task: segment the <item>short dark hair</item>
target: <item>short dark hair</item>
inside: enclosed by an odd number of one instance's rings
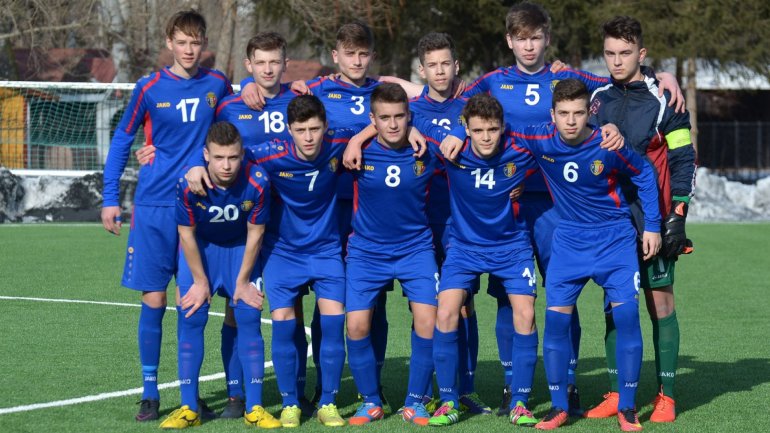
[[[486,120],[498,120],[502,123],[504,118],[504,114],[502,106],[496,98],[486,93],[481,93],[473,96],[469,99],[463,109],[462,116],[466,124],[471,117],[477,117]]]
[[[299,95],[290,101],[287,108],[287,116],[288,124],[290,125],[296,122],[304,122],[309,120],[314,117],[318,117],[325,124],[327,120],[325,107],[317,96],[311,95]]]
[[[246,51],[246,57],[250,59],[256,50],[267,51],[281,50],[281,54],[284,59],[286,56],[286,49],[287,43],[284,37],[280,34],[276,32],[259,32],[248,41]]]
[[[196,37],[202,39],[206,37],[206,29],[207,27],[205,18],[196,9],[189,9],[180,11],[171,16],[167,22],[166,31],[165,31],[167,39],[173,39],[174,35],[177,31],[180,31],[186,35]]]
[[[374,38],[371,29],[364,23],[360,21],[355,21],[342,25],[338,30],[336,36],[336,44],[338,47],[355,48],[364,48],[373,49],[374,45]]]
[[[550,35],[551,29],[551,18],[544,8],[538,4],[525,1],[511,7],[507,13],[505,20],[507,33],[512,36],[529,36],[538,29],[542,29],[545,35]]]
[[[404,89],[400,85],[393,83],[382,83],[373,90],[370,97],[370,109],[373,113],[375,103],[401,103],[407,106],[408,111],[408,97]]]
[[[436,32],[432,32],[423,36],[419,41],[417,46],[418,56],[421,63],[424,63],[426,54],[435,51],[445,49],[449,49],[453,59],[456,59],[455,44],[450,35],[446,33]]]
[[[237,128],[231,123],[227,121],[220,121],[213,124],[209,129],[206,138],[206,146],[208,149],[211,142],[221,146],[226,146],[235,145],[242,146],[242,141],[241,136]]]
[[[629,16],[617,16],[603,24],[603,31],[605,39],[609,37],[622,40],[631,43],[637,44],[639,48],[644,48],[642,32],[642,26],[640,22],[634,18]]]
[[[581,99],[586,99],[586,106],[588,106],[590,100],[590,96],[586,85],[578,79],[570,78],[558,82],[554,88],[552,96],[552,108],[555,108],[557,103],[563,101],[569,101]]]

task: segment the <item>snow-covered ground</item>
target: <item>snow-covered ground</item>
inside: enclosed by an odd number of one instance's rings
[[[99,213],[101,202],[102,176],[98,173],[77,178],[45,176],[16,176],[6,169],[0,167],[0,222],[86,221],[99,221]],[[770,177],[762,179],[753,185],[746,185],[710,174],[708,169],[702,168],[697,170],[696,193],[691,203],[688,221],[712,222],[719,221],[747,222],[752,221],[770,221]],[[134,172],[128,172],[121,182],[121,200],[125,211],[130,209],[136,178]]]

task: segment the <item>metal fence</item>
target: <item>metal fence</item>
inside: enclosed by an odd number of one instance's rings
[[[716,174],[738,181],[752,183],[760,178],[770,176],[770,122],[747,122],[734,121],[730,122],[699,122],[698,143],[698,156],[699,166],[706,167],[710,169]]]

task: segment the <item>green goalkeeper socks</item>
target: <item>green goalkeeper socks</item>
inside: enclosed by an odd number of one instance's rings
[[[680,332],[675,311],[667,317],[657,320],[652,319],[653,340],[655,355],[656,372],[659,386],[662,386],[664,395],[674,398],[674,387],[679,351]]]

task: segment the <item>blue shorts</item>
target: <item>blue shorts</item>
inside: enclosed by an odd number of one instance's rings
[[[139,291],[166,291],[167,287],[177,270],[178,245],[179,241],[175,216],[175,207],[171,206],[167,207],[135,205],[133,209],[126,256],[121,284],[128,288]]]
[[[510,248],[494,250],[478,250],[466,249],[461,246],[453,245],[447,250],[447,257],[443,265],[439,290],[456,289],[463,289],[471,291],[473,280],[483,273],[488,273],[492,276],[499,278],[507,294],[526,295],[537,296],[536,275],[531,245],[527,244],[513,244]]]
[[[589,279],[593,279],[598,285],[604,288],[606,303],[637,303],[640,284],[640,276],[637,255],[636,230],[629,221],[589,225],[560,222],[553,235],[553,255],[549,264],[546,297],[548,307],[575,305],[578,296]]]
[[[223,246],[204,242],[199,240],[198,244],[205,273],[208,279],[212,295],[217,293],[221,296],[232,299],[236,286],[236,281],[243,259],[245,243]],[[180,290],[180,296],[184,296],[192,285],[194,280],[183,252],[180,248],[177,282]],[[261,286],[261,274],[260,261],[257,260],[249,279]]]
[[[440,274],[444,262],[446,258],[446,253],[449,242],[449,232],[450,224],[431,224],[430,226],[433,236],[433,242],[437,264]],[[480,275],[473,281],[472,294],[477,294],[480,289],[480,283],[481,277]],[[500,284],[500,289],[505,297],[504,289]],[[488,286],[488,292],[492,289]]]
[[[433,249],[427,249],[396,255],[386,255],[369,252],[364,249],[359,249],[349,245],[346,272],[346,311],[353,311],[373,309],[384,285],[396,279],[400,281],[403,292],[410,302],[425,304],[436,306],[437,289],[439,276],[435,261]]]
[[[265,294],[268,298],[271,311],[280,308],[289,308],[294,306],[297,298],[307,293],[305,288],[309,283],[315,292],[317,299],[328,299],[345,304],[345,269],[338,250],[334,249],[327,252],[315,254],[291,253],[279,250],[263,251],[263,266]]]
[[[525,192],[518,201],[521,205],[521,212],[526,222],[539,270],[545,284],[546,272],[551,255],[553,233],[559,221],[558,215],[553,207],[553,202],[549,192]]]

